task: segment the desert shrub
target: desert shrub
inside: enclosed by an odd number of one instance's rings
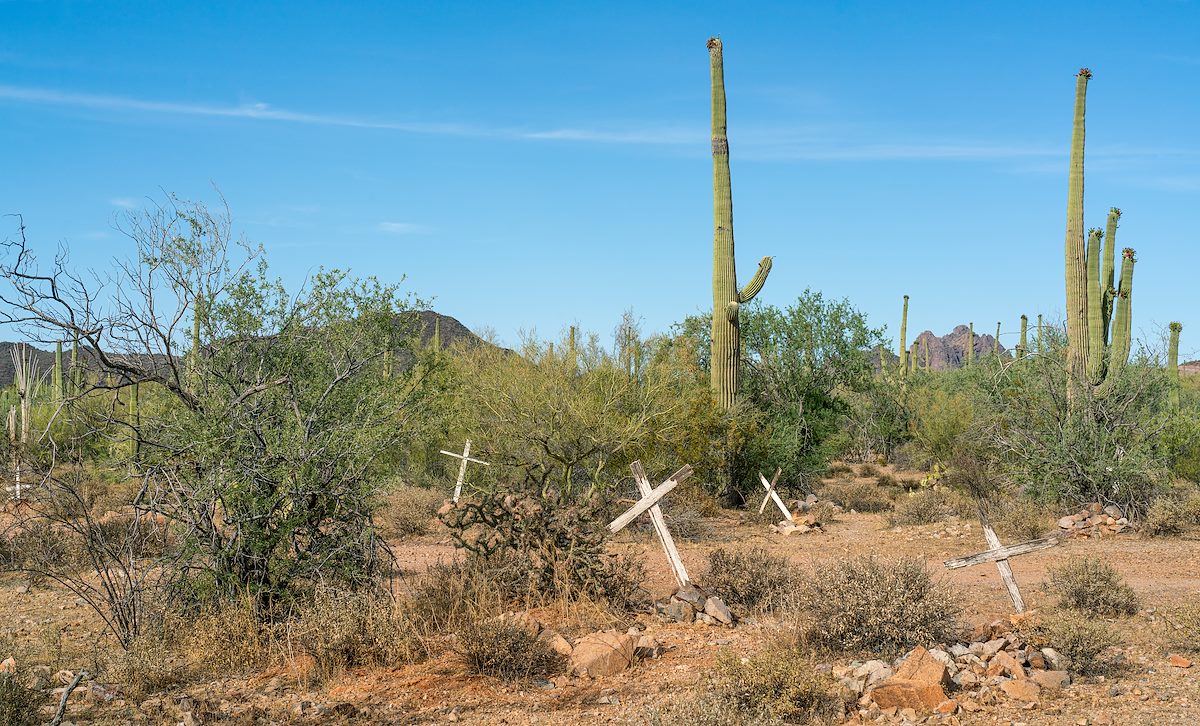
[[[889,488],[896,488],[901,485],[894,475],[887,473],[880,473],[876,478],[876,485],[880,487]]]
[[[320,588],[311,602],[304,605],[294,617],[291,636],[315,661],[317,675],[323,678],[334,677],[351,668],[370,665],[389,666],[419,660],[424,654],[412,624],[400,611],[391,597],[378,593],[337,591],[329,588]]]
[[[858,471],[858,475],[865,478],[876,477],[879,473],[878,469],[875,465],[868,463],[864,463],[859,466]]]
[[[690,507],[679,507],[664,513],[667,524],[674,538],[685,541],[694,542],[704,539],[708,532],[708,527],[703,516],[697,509]]]
[[[39,711],[45,698],[44,693],[28,684],[21,673],[0,672],[0,722],[9,726],[39,726],[44,722]]]
[[[459,634],[457,651],[467,664],[471,673],[495,677],[505,681],[544,679],[562,670],[565,664],[562,656],[551,649],[547,642],[539,638],[522,624],[508,620],[498,619],[488,619],[471,625]]]
[[[823,526],[837,521],[837,514],[839,514],[839,505],[826,501],[820,501],[809,509],[806,514],[812,517],[815,522]]]
[[[105,678],[110,681],[121,683],[123,688],[135,699],[140,700],[150,694],[162,691],[188,682],[189,668],[186,658],[177,652],[174,634],[156,627],[146,629],[132,639],[124,650],[113,650],[106,654],[102,669]]]
[[[989,519],[998,532],[1015,539],[1025,541],[1039,538],[1056,529],[1053,510],[1042,504],[1025,497],[1009,497],[1002,500],[989,511]]]
[[[413,486],[403,486],[385,496],[383,506],[375,513],[374,518],[381,532],[385,537],[394,538],[410,537],[425,534],[436,515],[438,509],[445,499],[442,493],[429,489]]]
[[[410,611],[413,620],[425,635],[436,635],[457,631],[478,620],[497,615],[508,609],[511,602],[519,596],[519,576],[508,576],[509,567],[505,567],[502,557],[485,558],[477,555],[469,555],[459,561],[433,564],[414,584],[411,600]]]
[[[194,672],[206,675],[232,676],[266,666],[276,654],[275,648],[279,627],[263,621],[255,612],[254,603],[248,599],[209,603],[202,612],[177,625],[184,634],[181,645]]]
[[[709,554],[707,570],[702,581],[706,587],[722,598],[728,605],[749,609],[773,610],[784,606],[795,587],[791,564],[786,557],[772,554],[760,547],[739,551],[728,551],[722,548],[714,550]]]
[[[892,526],[926,525],[943,521],[953,516],[964,516],[971,511],[969,503],[962,496],[951,490],[944,488],[920,489],[896,500],[893,511],[889,516],[889,521]]]
[[[1080,610],[1096,615],[1105,616],[1134,615],[1139,610],[1139,599],[1133,590],[1122,579],[1116,569],[1106,562],[1095,558],[1075,557],[1058,567],[1049,569],[1049,589],[1058,596],[1062,607]]]
[[[822,485],[820,492],[823,497],[834,502],[846,510],[853,510],[859,512],[876,512],[890,510],[893,505],[889,490],[883,488],[872,482],[827,482]]]
[[[922,560],[914,558],[886,561],[866,556],[833,561],[821,566],[803,581],[799,591],[800,602],[808,617],[808,636],[814,644],[836,651],[890,654],[902,652],[914,646],[941,642],[952,632],[958,610],[950,594],[943,585],[930,577]]]
[[[474,501],[463,500],[443,512],[441,517],[458,546],[485,559],[499,555],[507,559],[505,564],[520,568],[523,579],[519,591],[529,599],[548,596],[557,598],[602,600],[618,610],[640,607],[646,598],[641,586],[645,571],[636,560],[611,554],[606,551],[607,530],[601,522],[603,510],[598,501],[567,503],[553,492],[539,496],[535,494],[498,493],[481,497]]]
[[[650,726],[677,726],[682,723],[691,726],[784,726],[785,722],[769,715],[763,709],[753,712],[744,711],[735,704],[716,698],[712,693],[690,693],[673,697],[663,705],[651,705],[637,715],[636,723],[644,723]]]
[[[948,391],[932,388],[923,391],[923,395],[915,396],[913,405],[914,413],[913,433],[915,449],[920,455],[921,463],[927,465],[935,463],[948,464],[955,453],[962,446],[975,417],[975,408],[971,398],[966,393]]]
[[[1143,531],[1152,536],[1167,536],[1181,534],[1200,525],[1200,493],[1192,488],[1185,491],[1179,491],[1156,498],[1148,508],[1141,524]]]
[[[832,681],[817,673],[812,658],[794,646],[777,644],[745,659],[727,650],[718,655],[715,671],[710,678],[710,689],[715,700],[731,705],[736,712],[748,715],[761,715],[791,723],[805,723],[833,718],[841,713],[841,702],[831,693]]]
[[[1200,651],[1200,605],[1191,603],[1177,609],[1168,616],[1167,620],[1172,630],[1167,635],[1168,644],[1171,648],[1188,652],[1195,652]]]
[[[1117,643],[1116,633],[1107,623],[1097,620],[1086,612],[1066,610],[1048,613],[1033,620],[1021,628],[1021,635],[1031,645],[1038,648],[1052,648],[1071,660],[1071,670],[1084,674],[1105,670],[1106,664],[1098,658],[1106,650]]]
[[[841,462],[831,462],[827,467],[826,472],[827,476],[835,478],[853,478],[855,474],[855,470],[851,465]]]

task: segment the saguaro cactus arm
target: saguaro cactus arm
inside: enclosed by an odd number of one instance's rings
[[[903,295],[902,317],[900,327],[900,337],[898,349],[900,369],[902,373],[906,373],[909,367],[906,331],[909,302],[909,295]]]
[[[762,289],[772,267],[773,261],[773,257],[767,256],[762,259],[759,264],[755,274],[751,279],[738,293],[738,303],[744,303],[750,302]]]
[[[1105,334],[1103,330],[1101,260],[1101,247],[1103,243],[1103,231],[1097,228],[1089,230],[1087,246],[1087,277],[1088,283],[1086,288],[1088,345],[1087,368],[1089,383],[1094,386],[1102,380],[1104,369],[1104,344]]]
[[[1178,360],[1179,341],[1182,328],[1182,324],[1178,322],[1171,322],[1169,326],[1170,333],[1167,366],[1170,387],[1169,394],[1169,406],[1171,411],[1178,412],[1180,403]]]
[[[1132,296],[1132,280],[1136,258],[1133,248],[1125,248],[1123,252],[1120,275],[1120,287],[1116,294],[1116,306],[1112,332],[1112,342],[1109,348],[1109,356],[1107,372],[1104,380],[1097,389],[1097,395],[1105,395],[1111,391],[1127,363],[1131,348],[1132,326],[1131,310]]]
[[[1100,281],[1103,345],[1107,346],[1110,341],[1110,329],[1114,304],[1115,286],[1115,261],[1116,235],[1121,212],[1120,208],[1112,207],[1108,213],[1105,235],[1106,243],[1103,250],[1103,258]]]

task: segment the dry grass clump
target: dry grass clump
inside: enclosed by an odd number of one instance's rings
[[[279,653],[277,629],[257,616],[252,601],[246,600],[211,606],[178,629],[187,632],[183,639],[182,648],[194,672],[199,674],[225,676],[242,674],[268,665]]]
[[[565,666],[564,658],[522,624],[502,619],[490,619],[470,625],[460,633],[456,650],[466,663],[471,673],[499,678],[504,681],[543,679],[562,671]]]
[[[0,672],[0,722],[8,726],[40,726],[43,722],[40,709],[45,699],[45,693],[29,683],[22,673]]]
[[[416,536],[426,533],[445,498],[442,494],[434,490],[413,486],[402,486],[385,496],[383,507],[375,512],[374,517],[381,532],[386,538],[393,539]]]
[[[1056,517],[1053,509],[1026,497],[1012,497],[1001,500],[989,513],[990,521],[999,533],[1023,541],[1040,538],[1057,529],[1055,522]]]
[[[1135,615],[1140,607],[1139,597],[1123,580],[1114,567],[1100,559],[1083,557],[1070,559],[1060,567],[1050,569],[1048,589],[1058,595],[1061,607],[1079,610],[1101,616]]]
[[[795,589],[795,578],[791,575],[792,567],[786,557],[772,554],[760,547],[738,551],[728,551],[720,547],[709,554],[708,568],[702,582],[730,606],[752,610],[772,611],[786,606]]]
[[[1038,648],[1052,648],[1070,659],[1070,670],[1083,674],[1101,672],[1110,666],[1098,657],[1117,642],[1115,631],[1107,623],[1097,620],[1087,612],[1065,610],[1051,612],[1034,619],[1022,628],[1021,635],[1031,645]]]
[[[931,578],[922,560],[915,558],[886,561],[870,556],[861,556],[826,563],[805,579],[799,593],[807,618],[805,633],[812,643],[835,652],[897,654],[916,646],[942,642],[953,632],[959,608],[943,584]]]
[[[879,474],[879,470],[875,465],[868,463],[864,463],[859,466],[858,471],[858,476],[865,478],[875,477]]]
[[[876,476],[876,485],[885,488],[898,488],[902,485],[893,474],[887,473],[881,473]]]
[[[1156,498],[1150,505],[1142,522],[1142,530],[1152,536],[1171,536],[1183,534],[1200,525],[1200,492],[1190,488],[1186,493],[1174,493]]]
[[[505,612],[516,595],[517,586],[497,558],[488,559],[472,555],[455,562],[434,564],[416,582],[413,590],[410,615],[423,634],[436,635],[459,630],[473,623]]]
[[[1192,653],[1200,652],[1200,605],[1190,604],[1171,613],[1167,619],[1173,631],[1168,634],[1168,643],[1171,648]]]
[[[834,502],[846,510],[853,510],[859,512],[877,512],[890,510],[893,505],[890,491],[872,482],[863,482],[850,481],[846,482],[827,482],[821,487],[820,495]]]
[[[364,592],[344,592],[323,588],[318,590],[313,601],[302,609],[291,623],[289,641],[314,658],[316,675],[323,679],[334,677],[351,668],[362,666],[388,666],[420,660],[425,653],[412,624],[397,607],[395,601],[386,595]]]
[[[141,700],[150,694],[171,688],[187,682],[189,674],[187,658],[179,653],[171,634],[164,629],[156,628],[152,631],[137,636],[125,650],[115,649],[107,653],[100,670],[107,681],[120,683],[124,691],[136,700]]]
[[[735,713],[758,719],[747,723],[777,722],[794,723],[808,723],[832,720],[841,713],[841,703],[832,692],[832,680],[816,671],[815,662],[810,655],[793,645],[775,644],[744,659],[729,651],[720,652],[708,685],[714,702],[728,706]]]
[[[784,726],[785,722],[770,716],[762,711],[749,713],[739,709],[735,704],[719,700],[710,693],[689,693],[674,697],[662,705],[652,705],[639,714],[636,722],[656,726],[678,726],[683,723],[689,726]]]
[[[890,526],[911,526],[932,524],[944,521],[953,516],[965,516],[971,511],[965,499],[960,495],[950,490],[942,488],[930,488],[916,491],[906,496],[900,497],[895,503],[893,512],[889,516]]]
[[[837,478],[853,478],[856,474],[854,468],[848,464],[840,462],[831,462],[826,469],[826,473],[828,477]]]

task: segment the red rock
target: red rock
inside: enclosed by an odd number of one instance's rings
[[[1008,680],[1000,684],[1000,688],[1011,698],[1029,703],[1035,702],[1039,699],[1041,690],[1037,683],[1027,679],[1021,679],[1019,680]]]
[[[1030,678],[1042,688],[1049,690],[1059,690],[1069,685],[1071,681],[1069,672],[1065,671],[1060,671],[1036,670],[1031,673]]]
[[[1182,656],[1175,654],[1171,654],[1168,659],[1171,665],[1183,669],[1187,669],[1192,666],[1192,662],[1188,659]]]
[[[917,647],[911,652],[897,670],[894,678],[898,680],[909,680],[929,684],[936,684],[944,688],[950,686],[951,680],[946,666],[937,660],[923,647]]]
[[[991,676],[1006,675],[1014,679],[1019,680],[1025,679],[1026,675],[1022,666],[1013,656],[1006,651],[1000,651],[991,659],[986,670],[986,675]]]
[[[633,636],[611,631],[590,634],[577,642],[571,654],[571,663],[574,671],[581,675],[585,674],[594,678],[613,675],[627,669],[634,661],[636,641]]]
[[[880,708],[885,709],[895,707],[902,710],[906,708],[927,712],[936,709],[947,700],[945,689],[950,683],[949,675],[945,666],[932,657],[925,648],[919,647],[911,651],[894,676],[886,680],[872,692],[871,697]]]
[[[954,714],[958,709],[959,705],[954,699],[948,699],[947,700],[938,705],[934,710],[937,714]]]

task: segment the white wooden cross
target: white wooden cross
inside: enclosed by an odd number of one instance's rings
[[[7,428],[8,428],[11,449],[14,451],[15,473],[15,480],[14,485],[5,487],[6,491],[12,492],[12,499],[19,500],[23,499],[21,465],[16,443],[17,412],[15,407],[10,407],[8,414]]]
[[[760,470],[759,477],[761,482],[767,492],[759,508],[759,514],[763,513],[768,502],[772,499],[784,516],[786,520],[791,521],[792,515],[775,490],[776,483],[781,473],[781,469],[779,467],[769,483]]]
[[[991,561],[995,562],[1017,613],[1023,613],[1026,608],[1008,560],[1012,557],[1049,548],[1058,545],[1061,541],[1058,536],[1050,536],[1013,545],[1002,546],[986,515],[985,509],[981,502],[979,509],[981,527],[990,550],[973,555],[947,560],[943,565],[948,569],[956,569]]]
[[[473,458],[470,458],[471,440],[467,439],[465,443],[464,451],[461,455],[456,453],[444,450],[440,450],[441,454],[460,459],[461,461],[453,496],[452,501],[458,503],[464,481],[467,464],[469,462],[481,464],[485,466],[491,466],[488,462]]]
[[[611,533],[618,532],[643,513],[649,510],[654,529],[669,561],[675,578],[680,587],[687,585],[690,579],[673,539],[666,525],[664,516],[658,503],[663,497],[692,474],[691,465],[686,465],[676,472],[658,487],[653,488],[640,461],[635,461],[630,466],[642,498],[634,506],[611,522],[608,527]]]

